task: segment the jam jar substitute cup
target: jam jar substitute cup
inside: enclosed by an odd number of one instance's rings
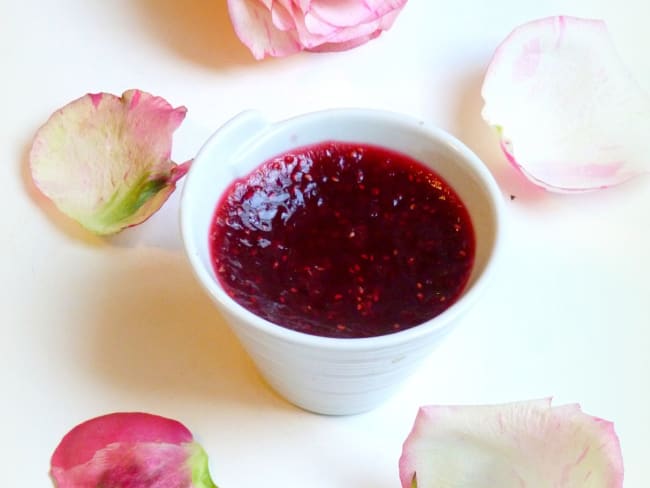
[[[359,413],[371,409],[389,397],[452,328],[464,312],[476,301],[495,271],[502,230],[502,195],[490,172],[474,153],[448,133],[406,115],[367,109],[335,109],[301,115],[281,122],[270,122],[257,112],[247,111],[237,116],[215,132],[198,153],[186,178],[181,199],[181,229],[186,252],[196,277],[239,339],[270,386],[295,405],[316,413],[338,415]],[[213,269],[208,238],[215,210],[222,195],[235,180],[244,176],[269,159],[293,149],[326,141],[349,142],[379,146],[405,154],[431,168],[453,188],[465,205],[472,221],[476,240],[475,259],[468,283],[458,300],[439,315],[416,326],[390,334],[365,338],[331,338],[302,333],[267,321],[235,302],[222,287]]]

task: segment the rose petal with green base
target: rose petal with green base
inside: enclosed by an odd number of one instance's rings
[[[623,465],[619,441],[612,423],[583,413],[578,405],[551,407],[551,399],[496,405],[474,406],[428,406],[420,409],[411,432],[405,441],[399,466],[402,488],[522,488],[621,488],[623,484]]]
[[[51,462],[51,473],[57,488],[216,488],[210,477],[206,452],[194,441],[191,432],[182,424],[174,420],[150,414],[133,412],[135,413],[115,413],[95,418],[78,425],[65,435],[53,454]]]
[[[177,182],[188,171],[190,162],[178,165],[171,161],[172,135],[184,119],[186,112],[184,107],[174,108],[163,99],[138,90],[128,90],[120,97],[106,93],[88,94],[70,103],[54,113],[36,134],[30,154],[30,168],[35,185],[64,213],[94,233],[101,235],[113,234],[125,228],[141,223],[158,210],[174,190]]]

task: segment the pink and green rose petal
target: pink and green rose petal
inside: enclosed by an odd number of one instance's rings
[[[621,488],[623,484],[623,465],[619,441],[612,423],[583,413],[578,405],[552,406],[548,399],[499,405],[473,406],[429,406],[420,409],[411,432],[404,443],[400,464],[400,477],[403,488],[513,488],[517,487],[540,488],[544,487],[565,488]]]
[[[141,223],[158,210],[174,190],[177,182],[189,170],[189,162],[179,165],[171,161],[172,135],[184,119],[186,112],[184,107],[174,108],[165,100],[139,90],[129,90],[120,97],[108,93],[88,94],[70,103],[54,113],[36,134],[30,154],[30,168],[35,185],[64,213],[95,233],[101,235],[113,234],[127,227]]]
[[[483,118],[499,132],[502,148],[510,162],[534,183],[551,191],[568,192],[595,190],[619,184],[650,170],[650,154],[646,140],[650,132],[650,97],[633,78],[619,56],[604,21],[561,16],[532,21],[516,28],[498,47],[488,68],[482,88],[484,102]]]
[[[193,439],[191,432],[183,425],[175,420],[144,413],[115,413],[91,419],[77,426],[64,436],[51,458],[51,474],[57,488],[216,488],[210,477],[206,452]]]

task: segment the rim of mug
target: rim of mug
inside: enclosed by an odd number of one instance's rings
[[[342,117],[370,117],[379,122],[384,121],[409,127],[423,132],[458,155],[460,160],[479,178],[490,201],[494,226],[494,239],[484,267],[453,304],[438,315],[426,321],[403,330],[375,336],[356,338],[340,338],[323,336],[297,331],[269,321],[257,315],[238,303],[226,293],[211,269],[206,269],[197,251],[201,247],[207,246],[208,240],[206,235],[205,243],[199,244],[194,237],[191,205],[195,184],[194,178],[204,164],[209,164],[211,148],[228,122],[213,133],[201,148],[186,176],[181,196],[180,205],[181,232],[185,251],[195,275],[212,300],[226,309],[239,320],[264,333],[279,339],[314,349],[352,351],[374,350],[411,342],[443,330],[474,303],[485,288],[497,265],[503,240],[503,201],[499,187],[487,167],[477,155],[458,139],[446,131],[438,127],[404,114],[382,110],[362,108],[336,108],[305,113],[282,120],[270,123],[269,130],[288,131],[294,126],[320,119],[334,119]],[[230,122],[244,115],[258,113],[254,111],[245,111],[234,117]]]

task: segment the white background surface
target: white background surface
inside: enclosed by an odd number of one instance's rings
[[[213,478],[220,487],[396,488],[399,484],[397,461],[418,406],[426,404],[500,402],[554,396],[556,403],[579,402],[587,412],[614,421],[622,442],[628,488],[650,487],[647,459],[650,434],[650,309],[647,280],[650,275],[650,177],[589,195],[557,196],[535,188],[509,167],[498,149],[496,137],[480,118],[480,87],[484,70],[496,45],[519,23],[555,13],[606,19],[620,51],[644,89],[650,90],[648,0],[454,1],[410,0],[391,31],[357,50],[331,55],[302,54],[285,59],[256,62],[234,36],[223,0],[56,0],[2,1],[0,37],[1,79],[0,156],[3,176],[0,197],[4,226],[0,243],[0,431],[2,440],[0,486],[48,487],[49,457],[62,435],[81,420],[112,411],[141,410],[176,418],[187,424],[209,453]],[[503,191],[509,225],[503,267],[490,288],[466,319],[394,398],[369,414],[342,418],[321,417],[298,410],[269,390],[195,281],[183,254],[177,222],[178,192],[149,222],[109,240],[93,237],[59,214],[33,189],[25,164],[33,133],[55,109],[88,92],[117,92],[138,87],[188,108],[186,121],[176,134],[173,156],[179,162],[190,159],[215,128],[243,109],[257,108],[275,119],[326,107],[353,106],[390,109],[412,114],[447,129],[471,146],[492,170]]]

